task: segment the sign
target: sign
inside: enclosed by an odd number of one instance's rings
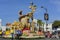
[[[49,20],[49,17],[47,16],[49,16],[46,12],[44,15],[44,20]]]

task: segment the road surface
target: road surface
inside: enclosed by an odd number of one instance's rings
[[[49,38],[39,39],[40,38],[35,39],[29,38],[31,39],[27,38],[29,39],[13,39],[14,40],[60,40],[60,39],[53,38]],[[9,38],[8,38],[0,38],[0,40],[13,40]]]

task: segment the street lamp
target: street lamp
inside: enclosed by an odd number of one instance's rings
[[[43,7],[47,14],[47,8],[46,8],[42,6],[41,7],[42,9]]]
[[[49,16],[47,12],[47,8],[46,8],[42,6],[40,7],[43,8],[46,12],[44,14],[44,20],[46,21],[46,32],[48,28],[47,29],[48,23],[47,22],[49,19],[49,17],[47,16]]]

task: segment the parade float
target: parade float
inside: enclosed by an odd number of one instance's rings
[[[34,27],[35,29],[35,22],[33,16],[34,13],[36,9],[36,5],[33,5],[33,3],[30,4],[32,5],[28,7],[31,9],[31,12],[29,12],[25,15],[22,14],[23,11],[21,11],[23,10],[19,11],[19,21],[14,21],[14,22],[10,24],[11,23],[7,23],[7,26],[10,27],[6,29],[4,37],[8,37],[9,34],[10,36],[13,32],[14,38],[16,36],[15,33],[16,35],[16,30],[18,30],[22,31],[22,36],[21,34],[20,38],[34,38],[45,37],[43,31],[40,30],[39,32],[39,30],[35,31]],[[32,21],[31,22],[29,21],[31,18]],[[9,30],[9,28],[10,28],[10,29]],[[11,37],[12,37],[12,36],[11,35]]]

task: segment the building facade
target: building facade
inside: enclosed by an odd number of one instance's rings
[[[45,32],[48,31],[52,32],[52,23],[49,23],[46,27],[46,22],[44,25],[44,30]]]

